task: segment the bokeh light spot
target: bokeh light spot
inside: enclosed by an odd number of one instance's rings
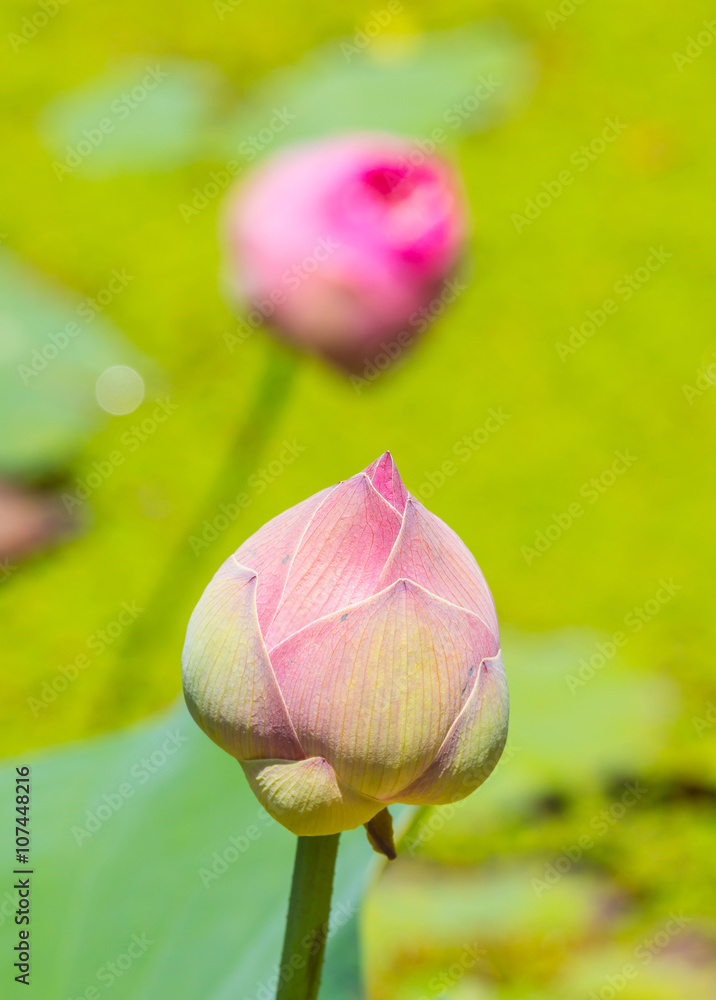
[[[144,398],[145,390],[144,381],[137,371],[130,367],[122,365],[108,367],[102,372],[96,381],[95,390],[97,401],[104,410],[113,415],[124,415],[132,412],[140,405]]]

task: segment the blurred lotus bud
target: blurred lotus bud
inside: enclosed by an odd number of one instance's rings
[[[358,372],[379,354],[394,355],[427,326],[427,306],[440,294],[443,283],[458,261],[465,231],[465,211],[456,174],[444,161],[424,153],[410,141],[385,134],[355,134],[326,139],[284,150],[263,164],[235,193],[228,206],[229,278],[235,292],[249,304],[251,325],[266,322],[288,340],[308,350],[317,351],[348,371]]]
[[[189,622],[183,657],[184,692],[191,714],[208,736],[240,762],[256,796],[272,816],[297,835],[330,834],[368,823],[391,802],[445,804],[464,798],[488,776],[499,758],[507,735],[508,701],[495,608],[488,586],[473,556],[455,533],[407,492],[388,452],[361,473],[320,492],[269,521],[223,564],[204,592]]]
[[[0,583],[13,571],[11,560],[20,560],[55,543],[65,537],[69,537],[75,526],[73,517],[61,506],[58,497],[38,491],[32,491],[24,487],[0,480]]]

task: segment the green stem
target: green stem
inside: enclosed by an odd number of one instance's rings
[[[276,1000],[317,1000],[327,935],[335,865],[340,834],[324,836],[299,837],[298,841],[281,964],[281,971]]]
[[[132,713],[138,700],[145,709],[147,680],[153,675],[146,666],[160,661],[179,663],[186,622],[202,591],[218,567],[220,555],[226,556],[227,539],[223,533],[195,554],[189,544],[191,536],[201,537],[204,522],[216,516],[221,504],[248,490],[248,481],[287,401],[297,368],[297,355],[270,341],[267,360],[254,397],[229,447],[220,470],[207,492],[195,519],[170,556],[143,614],[128,632],[109,681],[103,687],[100,703],[93,708],[93,716],[111,720],[121,711],[123,718]]]

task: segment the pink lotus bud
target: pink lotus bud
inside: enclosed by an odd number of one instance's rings
[[[408,493],[388,452],[361,473],[320,492],[271,520],[250,538],[221,567],[204,592],[189,622],[183,657],[184,693],[193,718],[214,741],[239,760],[254,792],[270,814],[297,835],[333,834],[368,822],[391,802],[444,804],[464,798],[488,776],[502,753],[507,730],[508,700],[493,599],[475,559],[453,531]]]
[[[393,348],[406,346],[427,324],[427,306],[440,292],[443,281],[457,263],[465,230],[464,209],[456,176],[444,161],[426,154],[408,140],[382,134],[358,134],[331,138],[284,150],[263,165],[229,202],[230,281],[251,307],[251,323],[267,321],[287,339],[304,348],[317,351],[350,371],[362,370],[364,363]]]

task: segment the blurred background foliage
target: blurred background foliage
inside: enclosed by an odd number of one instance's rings
[[[619,996],[625,1000],[711,997],[715,971],[716,695],[713,670],[714,475],[712,457],[716,396],[706,370],[716,359],[713,319],[714,132],[708,127],[716,70],[703,6],[505,2],[396,5],[225,2],[103,6],[80,0],[54,7],[7,0],[0,15],[6,69],[0,78],[3,205],[0,220],[1,581],[3,750],[8,755],[95,737],[167,707],[179,691],[179,657],[187,615],[216,564],[267,519],[324,486],[349,476],[389,447],[409,488],[458,531],[477,557],[491,585],[502,624],[514,712],[508,750],[493,779],[463,805],[430,811],[413,821],[399,859],[370,892],[362,919],[370,997],[537,1000]],[[405,362],[354,385],[312,360],[296,361],[233,316],[221,292],[218,229],[225,184],[286,141],[348,127],[385,127],[424,137],[440,126],[447,137],[439,149],[461,166],[475,224],[463,290]],[[249,505],[196,554],[189,536],[237,435]],[[94,380],[109,365],[132,365],[146,380],[146,400],[130,414],[111,417],[96,405]],[[37,764],[67,783],[104,742],[42,754]],[[73,866],[68,828],[48,808],[42,849]],[[159,963],[143,986],[149,996],[179,996]],[[20,371],[64,329],[67,343],[40,370]],[[477,108],[465,102],[484,77],[500,83]],[[61,498],[81,492],[94,472],[100,483],[69,514]],[[116,995],[139,996],[139,967],[114,986]],[[176,859],[199,839],[196,826],[176,840]],[[95,864],[110,868],[119,846],[106,843]],[[624,474],[609,474],[617,452],[633,457]],[[84,951],[89,972],[113,945]],[[171,589],[177,559],[192,583]],[[386,23],[367,45],[377,11]],[[86,981],[66,969],[68,991]],[[94,913],[90,887],[80,921]]]

